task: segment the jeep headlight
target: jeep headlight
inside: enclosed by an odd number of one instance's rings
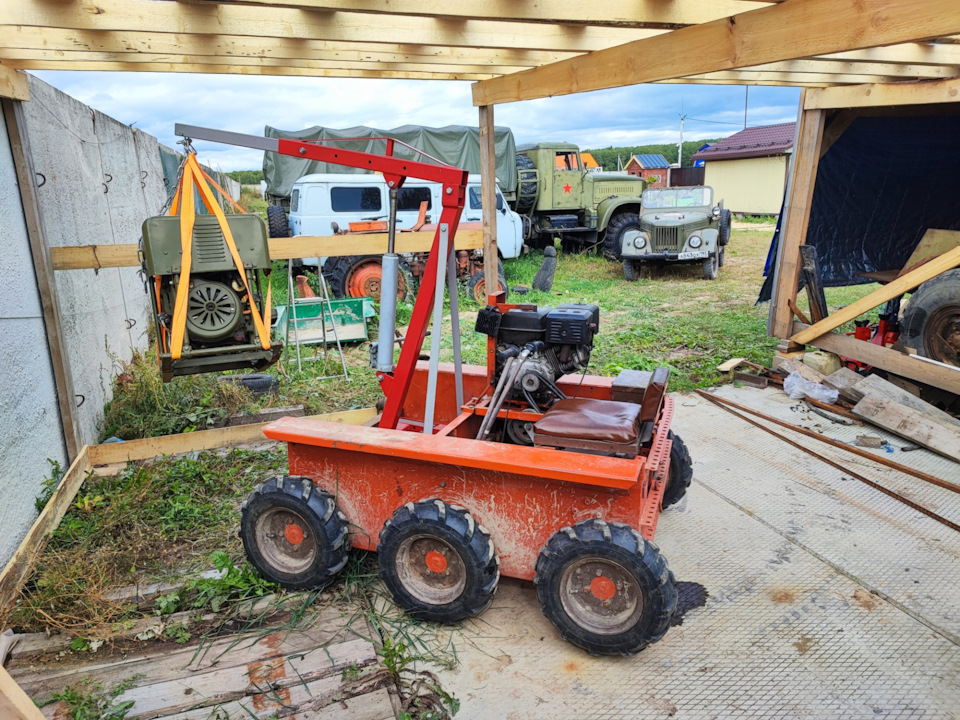
[[[635,248],[639,249],[643,249],[646,245],[646,239],[643,235],[639,235],[634,239],[633,243]]]
[[[693,236],[689,238],[688,243],[690,247],[695,249],[700,247],[702,244],[702,239],[698,236]]]

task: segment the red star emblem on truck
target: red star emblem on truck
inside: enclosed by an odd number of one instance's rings
[[[563,190],[565,194],[569,194],[570,193],[572,188],[570,184],[568,182],[564,187],[563,185]]]

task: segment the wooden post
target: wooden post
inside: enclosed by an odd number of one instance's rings
[[[74,461],[81,447],[79,425],[76,411],[76,396],[66,347],[63,343],[60,317],[61,313],[56,293],[55,279],[38,203],[35,192],[36,175],[34,171],[24,124],[21,101],[2,99],[2,106],[16,171],[23,211],[31,249],[47,339],[54,376],[63,433],[69,460]]]
[[[479,132],[482,204],[482,220],[484,263],[484,278],[487,295],[496,291],[498,284],[498,261],[497,242],[496,171],[494,121],[494,109],[492,105],[479,106]]]
[[[785,339],[792,335],[793,315],[788,301],[796,301],[800,267],[800,247],[805,241],[808,228],[810,210],[819,160],[819,150],[823,134],[825,113],[821,110],[801,110],[798,123],[797,136],[793,153],[788,195],[777,260],[773,295],[768,324],[768,335]],[[804,103],[805,90],[800,99],[801,109]]]

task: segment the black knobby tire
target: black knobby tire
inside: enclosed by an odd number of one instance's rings
[[[470,297],[479,305],[486,305],[488,293],[485,286],[485,274],[482,270],[473,274],[467,281],[465,286],[469,297]],[[501,266],[498,276],[498,280],[500,287],[505,293],[505,300],[509,295],[509,291],[506,279]]]
[[[718,253],[715,251],[702,261],[702,277],[706,280],[714,280],[717,278],[719,265],[719,260]]]
[[[343,256],[339,257],[328,257],[323,265],[322,274],[335,298],[358,297],[349,293],[349,285],[351,273],[359,266],[371,262],[381,263],[381,256]],[[398,301],[403,302],[413,298],[415,289],[413,276],[409,266],[405,261],[401,260],[399,264],[399,271],[402,278],[402,287],[398,293]],[[379,296],[375,296],[374,300],[379,300]]]
[[[275,476],[267,479],[248,495],[242,506],[240,534],[247,557],[263,577],[290,590],[320,589],[330,584],[347,561],[349,546],[346,517],[339,511],[333,495],[316,487],[310,478],[289,476]]]
[[[526,155],[518,153],[516,156],[516,167],[518,172],[517,205],[515,209],[518,214],[526,214],[534,207],[538,193],[537,182],[530,181],[520,183],[519,171],[524,170],[532,170],[536,169],[534,162]]]
[[[720,246],[718,253],[718,267],[723,267],[725,263],[725,246]]]
[[[677,591],[673,575],[656,545],[644,539],[636,530],[625,524],[592,519],[562,529],[553,535],[538,557],[534,582],[542,611],[564,639],[594,654],[611,655],[636,653],[665,636],[677,606]]]
[[[629,230],[640,230],[639,214],[635,212],[620,212],[611,218],[606,228],[603,241],[603,253],[608,260],[620,261],[622,257],[622,235]]]
[[[718,245],[722,247],[727,245],[730,239],[732,224],[732,219],[730,211],[726,209],[722,209],[720,215],[718,233]]]
[[[399,606],[416,618],[443,623],[455,623],[480,613],[491,603],[499,580],[499,560],[489,534],[464,508],[447,504],[436,498],[400,507],[382,528],[377,551],[381,577]]]
[[[692,459],[685,444],[679,436],[669,431],[668,436],[673,442],[670,455],[670,466],[667,484],[664,492],[661,505],[664,509],[680,501],[685,495],[691,483],[693,475]]]
[[[623,271],[625,280],[632,282],[639,280],[641,271],[641,261],[639,260],[625,258],[623,261]]]
[[[901,338],[905,345],[915,349],[919,355],[950,364],[960,366],[960,268],[946,272],[922,284],[911,296],[901,317]]]
[[[278,206],[268,206],[267,211],[267,220],[270,237],[289,237],[292,235],[286,213],[282,207]]]
[[[240,382],[255,395],[261,395],[271,393],[276,393],[279,388],[279,379],[274,375],[266,373],[250,373],[245,375],[240,376]]]

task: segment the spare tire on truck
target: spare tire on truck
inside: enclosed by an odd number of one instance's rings
[[[514,210],[520,214],[526,214],[533,208],[536,203],[538,192],[538,181],[531,180],[523,181],[523,171],[528,170],[536,170],[536,167],[532,160],[526,155],[518,153],[516,156],[516,166],[518,173],[517,200],[517,206]]]

